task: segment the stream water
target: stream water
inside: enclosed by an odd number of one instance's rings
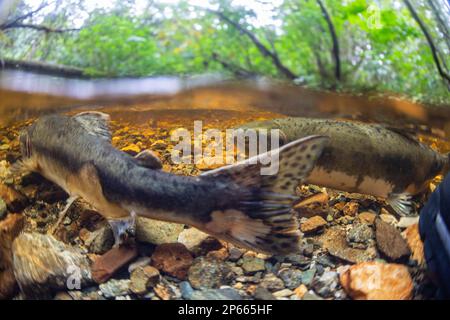
[[[46,233],[55,222],[67,196],[62,190],[41,178],[31,177],[18,181],[10,176],[9,168],[20,156],[18,137],[20,130],[41,115],[56,112],[74,114],[81,111],[94,110],[105,112],[112,116],[113,146],[133,155],[150,148],[161,161],[164,171],[185,175],[195,175],[215,167],[207,163],[187,164],[176,164],[170,161],[174,143],[170,138],[171,132],[179,128],[193,129],[194,121],[202,120],[204,130],[212,128],[223,130],[235,127],[251,121],[295,116],[342,119],[384,123],[415,131],[419,139],[441,153],[450,152],[450,145],[447,140],[450,135],[450,106],[434,106],[421,104],[391,96],[359,96],[321,91],[263,80],[232,82],[213,76],[189,78],[113,79],[104,80],[66,79],[11,70],[0,72],[0,185],[6,190],[14,189],[27,204],[18,207],[8,206],[9,214],[23,212],[25,231]],[[305,286],[324,298],[343,299],[351,297],[336,283],[332,289],[319,286],[322,275],[329,277],[339,267],[383,258],[389,260],[377,251],[376,241],[370,237],[357,245],[347,236],[351,230],[360,228],[361,217],[376,215],[395,225],[401,220],[393,214],[382,199],[323,189],[316,186],[305,186],[297,190],[300,199],[315,199],[298,208],[300,222],[306,222],[308,218],[320,216],[326,225],[325,231],[305,236],[303,244],[305,249],[305,266],[291,261],[281,268],[279,263],[267,256],[246,252],[248,259],[261,259],[265,261],[259,271],[247,271],[242,260],[229,260],[230,245],[222,243],[210,253],[204,250],[190,252],[197,259],[205,255],[212,256],[231,265],[237,273],[226,284],[232,284],[242,298],[255,298],[255,289],[261,281],[273,273],[283,279],[280,283],[292,290]],[[88,240],[99,235],[101,217],[89,218],[92,210],[81,203],[73,208],[57,234],[57,238],[69,245],[83,248],[95,265],[96,254],[103,254],[111,245],[105,245],[102,239]],[[137,239],[147,244],[139,253],[140,257],[156,256],[155,244],[182,241],[172,227],[146,225],[145,236]],[[177,299],[181,297],[179,282],[168,276],[171,272],[160,270],[164,278],[155,288],[146,290],[148,299]],[[414,292],[409,295],[416,299],[433,298],[433,286],[425,275],[423,265],[412,265],[404,261],[414,278]],[[73,299],[102,299],[98,285],[94,284],[94,290],[80,290],[70,294]],[[17,294],[17,287],[2,285],[0,281],[0,298]],[[315,282],[296,283],[293,278],[296,273],[312,274]],[[154,237],[153,232],[163,232],[166,239],[148,244],[148,237]],[[427,198],[423,196],[414,200],[419,208]],[[432,191],[442,178],[438,176],[429,186]],[[8,272],[0,268],[0,280],[9,277]],[[256,279],[243,281],[239,271]],[[286,289],[280,285],[274,289],[269,284],[269,291]],[[131,292],[131,298],[144,298],[139,294]],[[55,293],[50,285],[43,291]],[[131,276],[126,272],[120,275],[121,279]],[[291,299],[301,294],[291,291]],[[286,269],[290,270],[290,278],[286,278]],[[58,288],[58,293],[65,292],[65,288]],[[41,291],[30,295],[40,297]],[[385,288],[388,294],[395,289]],[[94,246],[100,242],[101,250]]]

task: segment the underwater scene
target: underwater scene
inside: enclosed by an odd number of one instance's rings
[[[103,2],[84,0],[45,1],[37,0],[12,1],[0,1],[0,300],[197,300],[289,300],[295,304],[303,300],[437,300],[450,298],[450,178],[446,179],[450,166],[450,7],[445,0],[362,1],[296,0],[258,1],[135,0]],[[206,315],[186,305],[178,314]],[[241,309],[244,314],[259,314],[254,309]]]

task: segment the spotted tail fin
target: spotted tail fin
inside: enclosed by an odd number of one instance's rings
[[[212,211],[211,220],[204,229],[218,237],[233,243],[250,249],[268,253],[283,254],[294,252],[298,249],[298,243],[300,234],[298,222],[291,209],[295,196],[295,188],[307,178],[330,138],[323,136],[311,136],[291,142],[278,149],[273,150],[242,162],[207,172],[203,176],[227,180],[242,187],[239,201],[231,205],[231,209]],[[278,170],[270,175],[261,174],[261,170],[267,162],[269,156]]]

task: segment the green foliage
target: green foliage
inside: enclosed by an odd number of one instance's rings
[[[416,99],[449,103],[449,88],[437,72],[428,44],[422,32],[401,0],[390,1],[348,0],[344,1],[322,0],[331,18],[338,37],[342,74],[342,80],[337,82],[334,72],[335,63],[332,53],[332,38],[327,24],[316,0],[285,0],[277,7],[273,6],[273,23],[260,23],[258,13],[246,7],[235,6],[231,1],[209,0],[213,8],[238,25],[240,29],[213,12],[195,7],[184,1],[174,5],[150,2],[145,9],[136,10],[134,1],[118,1],[110,8],[96,9],[89,12],[83,7],[84,0],[70,0],[66,6],[61,1],[52,13],[30,18],[28,22],[38,21],[49,26],[70,27],[73,19],[84,12],[89,14],[80,31],[60,34],[43,33],[25,29],[7,30],[0,33],[0,50],[5,57],[48,61],[84,68],[87,74],[95,76],[138,76],[195,74],[212,72],[236,76],[260,75],[275,78],[286,77],[270,55],[265,54],[254,40],[263,46],[297,77],[297,82],[308,86],[358,92],[373,91],[401,93]],[[414,5],[433,36],[444,66],[450,65],[450,61],[445,61],[450,55],[450,44],[443,34],[442,28],[427,2],[414,1]],[[31,8],[21,4],[19,11],[26,12]],[[449,14],[443,11],[442,15],[447,18]],[[253,40],[243,29],[253,35]],[[431,0],[437,3],[443,0]]]

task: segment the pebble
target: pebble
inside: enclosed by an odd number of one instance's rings
[[[255,290],[253,296],[255,300],[274,300],[276,299],[272,293],[266,288],[264,287],[258,286]]]
[[[342,260],[344,260],[352,263],[356,263],[373,260],[376,256],[377,253],[375,248],[371,247],[364,249],[353,248],[348,245],[347,240],[347,235],[345,230],[340,226],[334,226],[329,228],[320,236],[318,240],[321,241],[323,248],[327,250],[329,254]]]
[[[22,233],[14,240],[12,248],[14,272],[17,281],[23,293],[30,298],[42,298],[49,297],[52,290],[69,289],[79,289],[91,283],[91,270],[89,260],[85,255],[75,248],[57,240],[51,236],[35,233]]]
[[[179,234],[183,231],[185,225],[155,220],[142,217],[138,217],[136,225],[136,237],[138,241],[151,243],[157,245],[167,243],[173,243],[177,242]]]
[[[120,246],[113,248],[103,255],[97,258],[94,262],[91,269],[93,278],[96,283],[104,283],[109,279],[119,270],[126,265],[131,261],[137,257],[138,253],[136,246]]]
[[[294,269],[290,268],[288,269],[284,269],[280,270],[278,274],[284,284],[287,288],[292,290],[298,287],[302,282],[303,276],[303,272],[297,269]]]
[[[313,287],[316,293],[323,297],[331,297],[334,293],[338,287],[339,283],[338,273],[333,271],[328,271],[323,273],[320,277],[315,279],[313,282]]]
[[[277,291],[282,289],[286,287],[282,279],[279,278],[272,273],[267,273],[263,278],[260,283],[260,287],[264,288],[272,292],[273,291]]]
[[[296,266],[300,267],[302,270],[302,268],[306,268],[310,265],[311,261],[311,260],[303,255],[297,254],[291,254],[287,256],[286,255],[285,260],[291,263]]]
[[[142,266],[137,268],[131,273],[130,280],[131,281],[130,286],[130,290],[134,293],[138,295],[144,295],[147,291],[153,287],[158,283],[160,279],[160,275],[159,271],[155,268],[151,266],[147,265],[142,267]]]
[[[380,219],[388,224],[395,226],[398,224],[398,221],[393,215],[389,214],[384,208],[381,210],[381,214],[379,216]]]
[[[406,300],[411,299],[413,290],[413,282],[407,268],[403,265],[397,264],[388,264],[376,262],[366,262],[352,266],[345,272],[341,274],[340,279],[341,285],[349,296],[357,300]]]
[[[209,289],[197,291],[194,291],[190,297],[190,300],[242,300],[242,296],[240,295],[238,291],[232,288],[222,288],[220,289]]]
[[[369,225],[362,223],[358,223],[360,224],[355,224],[347,231],[346,238],[348,244],[353,248],[366,249],[371,241],[374,237],[374,232]]]
[[[301,282],[303,285],[310,286],[312,283],[314,279],[314,277],[316,273],[316,268],[312,267],[314,268],[308,269],[310,270],[305,271],[302,273]]]
[[[280,291],[273,292],[273,296],[276,298],[281,298],[288,297],[294,294],[294,292],[292,290],[288,289],[281,289],[283,290],[278,290]]]
[[[100,284],[99,288],[102,294],[105,298],[113,298],[126,295],[130,293],[130,287],[131,281],[127,279],[123,279],[119,280],[115,279],[111,279],[105,283]]]
[[[192,264],[194,260],[191,253],[189,251],[183,244],[179,243],[168,243],[157,246],[152,256],[152,265],[158,269],[170,275],[179,279],[184,280],[187,278],[188,271]]]
[[[182,297],[185,299],[190,300],[191,297],[194,292],[194,290],[188,281],[181,281],[179,285]]]
[[[189,281],[193,288],[198,289],[218,288],[222,285],[227,284],[232,280],[233,274],[230,267],[225,263],[220,260],[202,257],[200,257],[195,259],[188,272],[188,277]]]
[[[6,299],[11,297],[17,290],[17,286],[14,274],[13,263],[12,244],[14,240],[20,233],[23,229],[25,222],[24,216],[17,214],[9,214],[5,219],[0,221],[0,299]]]
[[[297,297],[299,299],[303,299],[303,298],[308,291],[308,288],[303,284],[301,284],[301,285],[294,289],[294,293]]]
[[[345,204],[342,210],[343,210],[344,215],[351,216],[356,216],[357,212],[358,214],[359,207],[359,203],[357,202],[352,201]]]
[[[218,250],[209,251],[206,255],[206,257],[211,258],[213,258],[224,261],[228,259],[229,255],[227,248],[224,247]]]
[[[310,234],[318,231],[323,229],[327,224],[327,221],[320,216],[314,216],[301,223],[300,228],[302,232],[306,234]]]
[[[375,213],[369,211],[365,211],[358,214],[357,219],[360,223],[365,223],[371,225],[373,225],[377,216]]]
[[[312,244],[306,244],[302,246],[302,252],[304,256],[311,258],[313,256],[314,250],[314,245]]]
[[[193,227],[192,227],[185,229],[179,233],[177,241],[182,244],[186,246],[187,249],[194,253],[199,251],[201,247],[202,242],[206,240],[209,236],[209,235]]]
[[[245,274],[253,274],[260,271],[264,271],[265,269],[265,262],[263,259],[256,257],[248,256],[244,256],[241,261],[241,266],[243,269]]]
[[[317,295],[317,294],[310,290],[311,291],[306,292],[303,297],[302,300],[307,300],[311,301],[318,300],[324,300],[323,298]]]
[[[165,281],[165,283],[160,283],[156,285],[153,289],[156,295],[159,299],[167,301],[168,300],[172,300],[181,298],[181,292],[174,286],[170,284]]]
[[[139,267],[144,267],[150,264],[151,263],[151,259],[152,258],[144,256],[146,257],[141,257],[136,260],[135,262],[131,263],[128,267],[128,272],[131,274],[133,271]]]
[[[393,226],[385,222],[378,218],[375,223],[376,229],[376,241],[378,249],[386,256],[391,260],[396,261],[409,257],[410,251],[408,245],[401,235],[399,231]]]
[[[4,219],[5,218],[7,213],[7,208],[6,203],[1,197],[0,199],[0,220]]]
[[[229,260],[235,262],[239,260],[242,256],[244,252],[243,250],[233,246],[229,250]]]

